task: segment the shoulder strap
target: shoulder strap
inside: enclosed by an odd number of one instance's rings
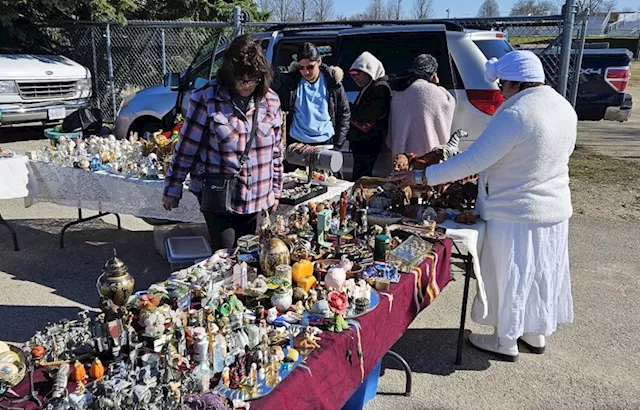
[[[248,154],[254,139],[257,134],[258,124],[259,105],[259,101],[258,97],[254,97],[254,103],[255,107],[252,119],[251,129],[249,138],[246,144],[245,149],[240,159],[240,166],[238,170],[235,175],[238,176],[244,168],[248,159]]]

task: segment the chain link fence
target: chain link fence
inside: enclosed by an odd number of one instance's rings
[[[113,121],[123,99],[136,91],[162,83],[164,73],[179,72],[187,68],[203,44],[221,44],[244,32],[249,33],[266,30],[275,25],[268,23],[243,23],[243,15],[238,8],[233,23],[131,21],[124,25],[116,23],[96,23],[52,24],[43,28],[46,33],[57,45],[55,51],[85,66],[92,72],[94,105],[102,110],[105,122]],[[543,62],[548,84],[560,90],[568,82],[566,94],[569,99],[576,88],[583,44],[579,40],[587,25],[581,25],[581,17],[576,19],[575,27],[570,29],[573,39],[573,51],[563,50],[562,41],[565,22],[565,15],[551,16],[453,19],[457,23],[470,30],[490,30],[502,32],[516,49],[532,50]],[[570,58],[568,74],[562,67]],[[222,36],[220,43],[211,40],[220,35]],[[401,25],[401,20],[392,22]]]
[[[105,122],[113,121],[122,100],[134,92],[163,83],[163,75],[170,72],[181,72],[187,68],[203,45],[221,35],[226,42],[232,35],[234,26],[230,23],[196,23],[131,21],[124,25],[113,23],[88,23],[51,25],[44,29],[48,36],[54,40],[55,52],[71,59],[88,68],[92,72],[94,105],[102,110]]]

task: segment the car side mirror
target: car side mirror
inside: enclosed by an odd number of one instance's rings
[[[163,85],[168,88],[169,88],[174,91],[179,89],[180,83],[180,74],[178,73],[168,73],[164,75],[163,81]]]

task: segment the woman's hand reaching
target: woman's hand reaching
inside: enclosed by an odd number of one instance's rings
[[[169,211],[174,208],[178,208],[179,199],[172,197],[171,197],[164,195],[162,199],[162,204],[165,209]]]

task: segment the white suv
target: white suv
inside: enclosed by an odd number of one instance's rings
[[[33,54],[19,48],[14,49],[4,46],[0,46],[0,127],[23,125],[58,123],[72,112],[88,106],[92,91],[91,73],[87,68],[65,57],[54,54],[46,50],[33,50]]]

